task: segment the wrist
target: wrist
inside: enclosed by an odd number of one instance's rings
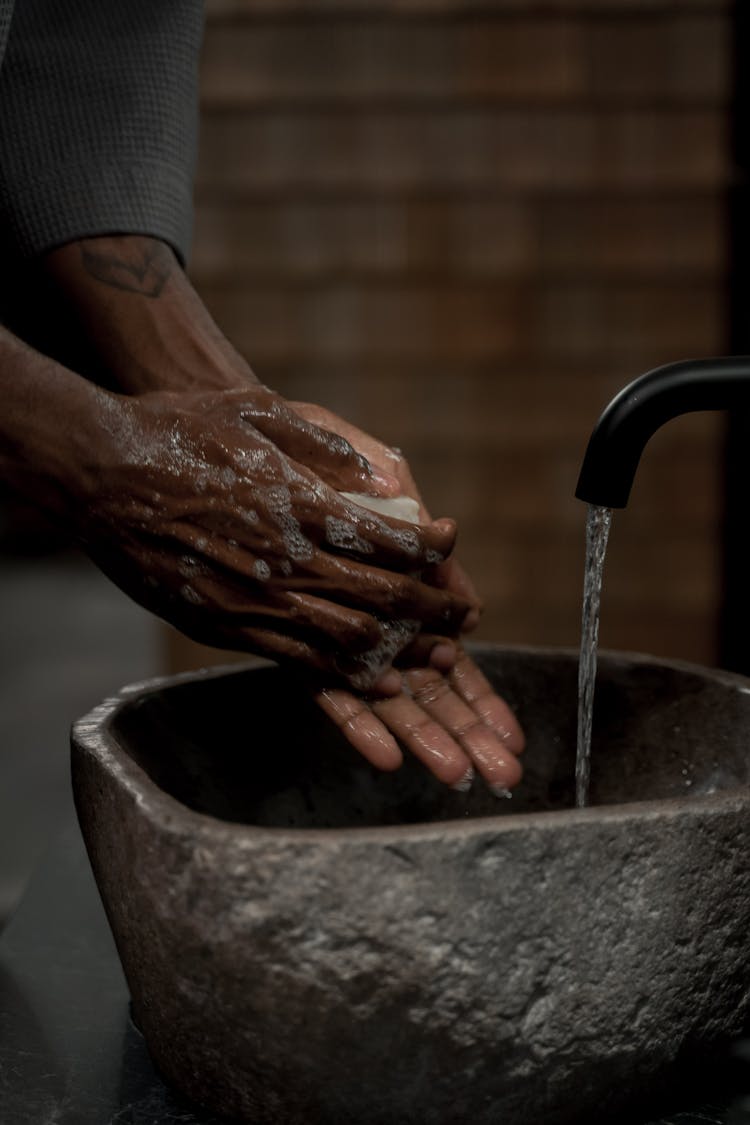
[[[4,406],[0,419],[0,475],[13,493],[42,510],[55,520],[76,526],[82,500],[93,488],[97,473],[95,453],[112,422],[112,405],[116,398],[45,356],[35,351],[4,330],[0,328],[0,391]]]
[[[94,347],[98,360],[107,370],[114,385],[125,393],[136,394],[152,390],[235,389],[258,381],[250,368],[221,332],[190,283],[170,247],[156,239],[137,235],[117,235],[78,240],[48,254],[45,268]]]

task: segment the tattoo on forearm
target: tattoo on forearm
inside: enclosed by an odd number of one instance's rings
[[[159,298],[176,262],[171,250],[163,243],[154,239],[139,238],[135,240],[96,239],[83,242],[80,248],[82,265],[90,275],[103,283],[115,288],[153,298]]]

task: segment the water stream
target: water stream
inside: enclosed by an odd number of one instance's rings
[[[591,739],[598,642],[600,602],[603,568],[612,516],[612,509],[589,505],[586,532],[586,549],[578,687],[578,708],[577,751],[575,777],[576,793],[576,807],[585,807],[588,803]]]

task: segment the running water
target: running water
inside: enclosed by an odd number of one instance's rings
[[[600,601],[603,567],[612,515],[612,509],[591,505],[588,510],[581,638],[578,685],[578,714],[577,751],[575,777],[577,807],[585,807],[588,803],[591,739],[594,695],[596,672]]]

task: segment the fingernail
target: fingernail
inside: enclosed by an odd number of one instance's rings
[[[512,792],[506,787],[499,784],[490,784],[488,789],[498,798],[512,799]]]
[[[449,671],[455,664],[458,656],[456,648],[452,643],[444,642],[440,642],[433,647],[429,655],[429,662],[431,666],[440,671]]]
[[[370,473],[370,478],[373,483],[381,486],[390,493],[400,494],[400,485],[397,477],[392,474],[384,472],[370,463],[369,465]]]
[[[454,791],[464,793],[469,791],[473,782],[475,774],[473,769],[470,765],[466,772],[461,779],[450,786]]]
[[[481,615],[479,609],[475,608],[471,608],[467,613],[461,625],[461,632],[466,633],[474,630],[479,624]]]
[[[455,520],[449,517],[441,517],[432,521],[432,527],[435,528],[444,535],[448,536],[449,535],[455,536],[457,528],[457,525]]]
[[[394,669],[390,669],[382,674],[378,679],[371,690],[382,694],[391,696],[400,694],[402,687],[402,678],[400,673]]]

